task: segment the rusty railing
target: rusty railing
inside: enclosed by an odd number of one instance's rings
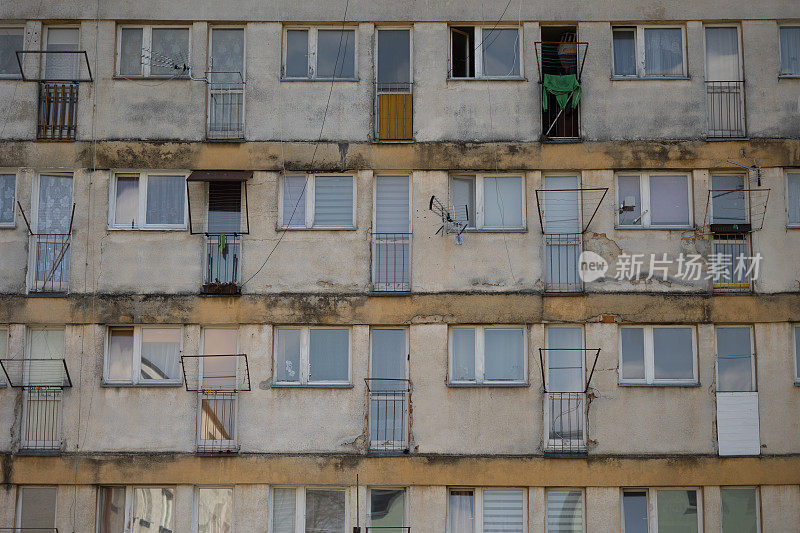
[[[746,136],[745,88],[744,81],[706,81],[707,131],[708,138],[742,138]]]
[[[240,290],[241,246],[241,235],[237,233],[219,234],[206,233],[205,238],[205,265],[202,292],[206,294],[238,294]]]
[[[552,453],[586,453],[587,401],[587,394],[583,392],[547,392],[545,400],[545,427],[546,435],[544,451]]]
[[[205,454],[237,453],[239,449],[236,432],[238,392],[208,391],[200,394],[200,409],[198,427],[197,454]]]
[[[411,233],[373,233],[373,290],[377,292],[407,292],[411,291],[410,272],[410,255]]]
[[[409,445],[410,405],[410,380],[406,379],[380,378],[365,378],[368,391],[369,413],[370,451],[379,452],[402,452],[407,450]]]
[[[71,141],[76,139],[78,95],[78,82],[48,82],[39,82],[39,100],[38,109],[37,140],[54,140]]]
[[[716,233],[712,235],[713,243],[712,273],[713,292],[728,293],[746,293],[752,290],[752,278],[750,244],[750,233],[736,233],[730,234]]]

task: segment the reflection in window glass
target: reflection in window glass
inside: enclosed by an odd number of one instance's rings
[[[483,181],[484,185],[484,225],[488,227],[523,227],[522,210],[523,194],[521,177],[485,177]]]
[[[200,487],[197,492],[197,533],[230,533],[233,528],[233,488],[212,488]]]
[[[317,77],[326,78],[355,78],[355,30],[318,30],[317,57]]]
[[[99,487],[98,492],[98,516],[97,533],[123,533],[125,530],[125,487],[121,486],[110,486],[108,487]]]
[[[484,30],[482,34],[483,66],[484,77],[511,77],[520,75],[519,46],[519,29],[495,29]]]
[[[134,487],[131,523],[131,533],[150,533],[157,531],[168,533],[173,532],[174,510],[174,489],[170,488],[150,487]]]
[[[758,506],[756,488],[720,488],[722,507],[722,533],[758,533]]]
[[[405,502],[405,491],[402,489],[372,489],[370,492],[370,521],[371,529],[376,527],[376,531],[381,531],[381,528],[399,528],[405,526],[404,514]]]
[[[570,533],[579,533],[583,532],[583,496],[581,491],[569,490],[547,490],[546,495],[547,500],[546,507],[547,516],[546,523],[546,527],[547,531]]]
[[[659,533],[698,533],[698,496],[696,490],[657,490],[657,520]]]
[[[780,73],[783,75],[800,75],[800,26],[787,26],[780,28],[780,56],[781,60]]]
[[[24,49],[24,28],[0,28],[0,76],[20,76],[19,66],[16,52]]]
[[[306,489],[306,500],[305,529],[306,533],[327,532],[336,533],[345,531],[345,491],[341,489],[334,490],[320,489]]]
[[[718,376],[717,391],[754,391],[754,385],[752,371],[752,347],[749,327],[721,327],[716,329],[717,347],[717,372]]]
[[[507,490],[483,489],[483,533],[499,532],[522,533],[524,522],[524,492],[520,489]]]
[[[654,372],[655,379],[692,379],[694,374],[694,354],[692,344],[692,333],[691,328],[653,328]]]

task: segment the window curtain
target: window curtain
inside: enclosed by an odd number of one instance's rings
[[[614,74],[618,76],[635,76],[637,72],[636,66],[635,35],[635,29],[621,29],[613,31],[613,48]]]
[[[214,28],[212,32],[211,74],[209,79],[213,83],[243,83],[244,67],[244,29],[232,29]]]
[[[524,518],[523,513],[524,506],[523,502],[524,492],[520,490],[483,490],[483,533],[523,533]]]
[[[475,380],[475,328],[454,328],[452,331],[453,346],[452,379],[456,381],[466,381]]]
[[[296,489],[292,488],[277,488],[272,491],[272,524],[271,533],[296,533],[295,523],[296,507]]]
[[[740,81],[738,37],[738,29],[734,27],[709,27],[705,29],[706,47],[706,81]]]
[[[237,233],[241,232],[242,182],[231,182],[213,181],[209,183],[208,202],[208,233]]]
[[[793,173],[788,175],[788,222],[794,224],[800,224],[800,173]]]
[[[455,490],[450,492],[449,499],[449,529],[450,533],[474,533],[474,494],[470,489],[469,491],[463,490],[461,491]]]
[[[181,176],[149,176],[147,186],[146,224],[158,224],[179,225],[184,223],[185,189],[185,178]]]
[[[189,28],[152,28],[152,36],[151,67],[150,71],[151,75],[166,75],[175,76],[188,74],[182,69],[189,64]]]
[[[65,176],[52,176],[42,175],[40,178],[37,232],[48,234],[66,234],[69,230],[70,220],[72,213],[72,178]]]
[[[120,39],[120,56],[119,73],[122,75],[138,76],[143,74],[143,51],[142,47],[143,43],[143,28],[122,28]]]
[[[72,80],[77,78],[79,74],[80,58],[78,54],[55,53],[53,54],[45,54],[45,78],[56,80]],[[79,50],[79,29],[75,28],[49,28],[47,31],[47,51],[70,51],[74,52]]]
[[[353,226],[353,176],[319,176],[315,178],[314,197],[315,206],[314,215],[314,226]]]
[[[281,382],[300,382],[300,376],[301,330],[297,329],[276,329],[275,348],[276,356],[275,380]]]
[[[15,199],[15,175],[11,174],[6,175],[0,175],[0,223],[14,223]]]
[[[545,176],[544,213],[545,234],[557,234],[580,233],[580,220],[578,180],[577,176]]]
[[[485,177],[483,181],[484,189],[484,225],[488,227],[523,227],[522,210],[523,194],[521,177]]]
[[[583,526],[582,493],[579,491],[548,491],[547,496],[547,529],[548,533],[583,533]]]
[[[337,533],[345,531],[345,490],[330,490],[306,489],[306,503],[305,532],[310,533]]]
[[[649,178],[650,191],[651,225],[689,225],[689,205],[687,181],[687,176],[668,176],[654,175]]]
[[[141,379],[175,379],[179,377],[179,365],[181,329],[176,328],[164,329],[144,328],[142,332],[141,353]]]
[[[644,28],[645,56],[645,71],[646,75],[679,76],[683,75],[682,29],[677,28]]]
[[[409,178],[405,176],[396,177],[392,176],[378,176],[376,187],[376,226],[375,231],[379,233],[408,233],[410,225],[409,220]]]
[[[780,51],[781,59],[781,74],[790,75],[800,75],[800,25],[793,27],[782,27],[780,30],[780,42],[781,47]]]

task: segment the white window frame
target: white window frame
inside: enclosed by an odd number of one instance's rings
[[[18,200],[19,188],[19,181],[20,181],[17,169],[5,168],[0,167],[0,175],[14,175],[14,194],[12,202],[13,217],[11,222],[0,222],[0,229],[16,229],[16,215],[17,211],[16,204]]]
[[[66,325],[61,326],[49,325],[43,326],[26,327],[25,352],[28,360],[25,364],[23,371],[23,382],[26,386],[29,383],[30,361],[33,357],[32,350],[32,332],[35,330],[39,331],[44,330],[64,330],[64,341],[61,357],[64,362],[66,359]],[[58,420],[55,424],[58,430],[57,440],[51,440],[45,441],[35,440],[33,441],[47,448],[54,448],[63,444],[64,429],[63,422],[63,397],[60,392],[52,398],[43,401],[57,401],[59,405],[58,410]],[[30,403],[29,388],[25,387],[23,390],[23,403],[22,416],[20,428],[21,438],[21,448],[27,448],[31,446],[30,442],[26,437],[28,428],[27,427],[29,403]]]
[[[568,491],[572,492],[577,491],[581,493],[582,524],[582,529],[585,533],[587,527],[586,520],[586,494],[584,488],[572,487],[546,487],[544,497],[544,523],[545,531],[547,531],[548,514],[547,510],[548,498],[550,492],[564,491]]]
[[[197,533],[199,529],[199,493],[201,489],[230,489],[232,492],[232,505],[231,512],[232,526],[231,531],[236,532],[236,493],[235,484],[200,484],[193,487],[192,525],[191,529],[192,533]]]
[[[273,380],[273,386],[284,386],[288,387],[295,386],[348,386],[352,385],[352,329],[349,327],[331,326],[274,326],[273,355],[273,364],[275,369],[277,369],[278,361],[276,347],[277,332],[280,330],[293,330],[300,331],[300,366],[299,379],[294,381],[278,381],[276,377]],[[312,330],[330,330],[347,331],[348,335],[347,373],[348,379],[343,381],[331,380],[314,380],[310,379],[310,334]],[[275,370],[275,376],[277,376],[277,370]]]
[[[719,375],[718,371],[719,353],[717,345],[717,331],[721,329],[736,329],[749,328],[750,350],[751,374],[751,382],[752,390],[748,391],[737,391],[717,390],[717,392],[758,392],[758,381],[756,371],[756,360],[755,329],[753,324],[715,324],[714,331],[715,379],[715,385],[719,388]]]
[[[789,168],[785,170],[785,178],[784,182],[785,186],[786,210],[786,227],[789,229],[800,229],[800,219],[796,222],[791,222],[789,219],[789,211],[791,207],[789,193],[789,175],[796,175],[799,182],[800,180],[800,169],[794,168]],[[800,196],[796,200],[800,205]]]
[[[280,175],[278,193],[278,222],[277,229],[282,230],[357,230],[357,180],[355,175],[351,173],[317,173],[299,174],[290,173]],[[353,193],[352,206],[352,225],[336,226],[324,226],[315,224],[315,182],[317,177],[351,177],[353,180],[352,195]],[[305,197],[305,220],[304,225],[296,225],[288,226],[283,219],[284,195],[284,185],[286,176],[291,177],[300,177],[305,176],[306,181],[304,193]]]
[[[183,352],[183,341],[184,334],[182,325],[129,325],[110,325],[106,327],[106,333],[104,353],[103,385],[148,386],[181,386],[183,377],[179,375],[169,380],[151,380],[141,379],[141,362],[142,332],[146,329],[174,329],[180,331],[180,344],[177,364],[181,363],[180,358]],[[111,330],[119,328],[130,328],[134,329],[132,363],[130,379],[113,379],[108,376],[110,365],[110,352]]]
[[[800,358],[800,352],[798,352],[798,339],[800,339],[800,323],[793,323],[791,326],[791,336],[792,352],[794,355],[794,383],[796,386],[800,386],[800,361],[797,360]]]
[[[720,526],[722,526],[722,495],[721,491],[725,489],[741,490],[751,490],[755,491],[756,505],[755,504],[756,515],[757,533],[762,533],[762,525],[761,500],[760,487],[751,485],[739,486],[723,485],[719,487],[720,489]],[[697,507],[700,507],[699,503]]]
[[[372,528],[371,523],[372,518],[371,495],[371,490],[386,490],[403,491],[404,503],[403,521],[404,527],[408,527],[410,515],[410,492],[408,486],[397,486],[375,485],[367,487],[367,515],[366,517],[367,527]],[[377,525],[376,528],[380,529]]]
[[[698,486],[687,486],[671,487],[667,486],[665,487],[656,487],[648,489],[648,521],[655,533],[657,533],[658,527],[658,513],[657,500],[658,492],[662,490],[670,490],[695,491],[697,500],[697,509],[698,533],[704,532],[703,505],[703,498],[702,487]],[[721,511],[721,502],[720,504],[720,513]]]
[[[518,386],[529,386],[528,371],[528,329],[525,325],[517,324],[493,324],[491,325],[453,325],[448,328],[448,352],[449,356],[448,377],[448,385],[501,386],[505,385]],[[485,375],[485,333],[486,329],[517,329],[521,331],[523,340],[522,348],[523,378],[519,380],[486,380]],[[453,332],[457,329],[472,329],[475,333],[475,380],[457,380],[453,378],[454,351]]]
[[[800,28],[800,21],[797,21],[793,23],[782,23],[778,25],[778,78],[800,78],[800,72],[790,73],[785,74],[781,73],[782,58],[781,55],[782,48],[781,35],[781,28]]]
[[[685,25],[639,24],[618,24],[612,25],[611,52],[611,57],[612,79],[629,80],[634,79],[688,79],[687,58],[687,46],[686,29]],[[681,29],[682,75],[666,75],[650,74],[646,73],[645,41],[644,37],[645,29]],[[614,40],[613,35],[616,30],[624,30],[626,29],[634,31],[635,43],[635,55],[636,75],[625,75],[614,73]]]
[[[311,490],[344,491],[345,502],[344,511],[344,516],[345,530],[340,533],[346,533],[350,523],[350,508],[349,503],[350,491],[349,487],[339,486],[307,485],[270,485],[269,491],[268,526],[267,530],[272,533],[273,531],[274,504],[275,500],[273,495],[275,489],[295,489],[295,533],[305,533],[306,505],[306,491]]]
[[[5,350],[3,358],[9,358],[8,352],[10,347],[10,341],[11,329],[8,325],[2,324],[4,325],[0,325],[0,345],[4,346]],[[5,388],[7,385],[4,373],[0,373],[0,389]]]
[[[47,485],[38,484],[34,485],[17,485],[16,504],[16,508],[14,514],[14,520],[15,524],[21,524],[17,528],[13,528],[13,530],[23,532],[21,528],[22,510],[22,499],[23,489],[26,488],[54,489],[56,493],[53,521],[54,525],[58,523],[58,485]]]
[[[177,501],[177,493],[176,486],[172,485],[129,485],[107,484],[100,484],[98,487],[98,493],[100,488],[123,488],[125,492],[124,512],[124,526],[123,533],[129,533],[132,528],[131,520],[132,520],[134,498],[133,495],[135,489],[171,489],[173,494],[173,502]],[[95,524],[98,524],[101,519],[100,499],[98,495],[96,505]],[[174,529],[175,517],[175,509],[173,504],[172,525]]]
[[[448,53],[448,80],[458,81],[469,80],[525,80],[524,59],[524,37],[522,25],[499,24],[486,24],[482,25],[466,24],[452,24],[448,26],[448,40],[449,44]],[[505,30],[507,29],[514,29],[518,31],[518,49],[519,71],[519,75],[503,76],[485,76],[483,73],[483,34],[485,30],[488,34],[495,30]],[[474,27],[474,47],[472,51],[475,65],[475,77],[453,77],[453,27]]]
[[[184,231],[188,229],[188,193],[185,189],[186,179],[189,173],[185,172],[148,170],[114,170],[110,181],[109,192],[108,230],[147,231]],[[184,219],[182,224],[146,224],[147,200],[147,187],[150,176],[163,177],[184,177]],[[127,224],[119,224],[115,223],[116,208],[117,176],[131,177],[138,174],[138,200],[137,223],[134,227]]]
[[[468,228],[464,231],[474,232],[475,231],[498,232],[523,232],[527,231],[527,216],[526,203],[527,197],[526,178],[525,173],[489,173],[478,172],[474,173],[459,173],[451,174],[448,181],[450,203],[452,204],[453,192],[453,180],[456,178],[472,178],[475,182],[475,215],[474,213],[475,224],[475,228]],[[521,204],[522,226],[487,226],[485,223],[485,205],[484,178],[505,178],[520,178],[521,182]]]
[[[25,25],[7,24],[0,25],[0,30],[22,30],[23,44],[23,50],[25,47],[26,42],[26,38]],[[13,80],[17,79],[21,79],[21,74],[6,74],[0,73],[0,79],[9,79]]]
[[[358,26],[352,25],[284,25],[282,35],[282,50],[281,81],[359,81],[359,48],[358,44],[359,36]],[[353,31],[354,77],[325,77],[317,76],[318,66],[318,34],[319,30]],[[308,44],[307,63],[308,71],[306,76],[300,77],[290,77],[285,75],[287,60],[288,45],[287,32],[291,30],[307,31]]]
[[[204,359],[200,356],[198,364],[198,399],[196,419],[196,442],[198,447],[213,447],[215,444],[224,448],[232,448],[238,446],[238,437],[239,413],[238,404],[239,396],[238,391],[232,393],[233,427],[233,434],[231,439],[205,439],[201,438],[202,421],[202,401],[206,399],[213,400],[215,395],[204,392],[203,383],[203,363]],[[241,333],[239,325],[215,325],[213,326],[202,326],[200,332],[200,343],[199,341],[200,354],[205,355],[205,332],[212,329],[233,330],[237,331],[236,340],[236,346],[232,355],[237,355],[240,350],[240,337]],[[235,373],[238,377],[239,358],[235,357]]]
[[[683,385],[699,385],[698,362],[698,352],[697,329],[694,325],[677,324],[653,325],[625,324],[618,327],[618,351],[619,355],[618,364],[619,385],[656,386]],[[692,336],[692,343],[693,379],[656,379],[654,375],[655,371],[654,351],[653,330],[665,328],[676,329],[690,329]],[[623,378],[623,358],[622,329],[643,329],[645,378],[639,379]]]
[[[67,177],[72,180],[71,204],[75,205],[75,175],[71,172],[55,171],[51,172],[46,170],[38,171],[33,181],[31,195],[31,218],[30,222],[31,228],[34,232],[38,232],[39,222],[39,209],[40,181],[43,176]],[[36,237],[31,235],[29,238],[29,244],[26,279],[27,289],[29,292],[35,290],[37,286],[36,273],[37,248],[35,244]],[[68,292],[69,288],[69,278],[60,282],[59,288],[55,289],[58,292]],[[68,276],[71,276],[72,267],[70,262]],[[68,250],[65,254],[70,254],[72,250]]]
[[[652,499],[651,496],[650,489],[645,487],[622,487],[620,490],[620,515],[621,519],[620,521],[621,533],[626,533],[625,528],[625,515],[624,496],[626,492],[645,492],[646,506],[647,528],[648,532],[652,530],[650,504]]]
[[[616,200],[615,213],[615,229],[621,230],[658,229],[692,229],[694,225],[694,212],[693,181],[691,173],[679,172],[657,172],[636,171],[632,172],[615,172],[615,192]],[[687,184],[688,218],[688,224],[671,225],[667,224],[651,224],[650,178],[655,176],[685,176]],[[620,209],[625,198],[620,198],[619,177],[635,177],[639,177],[640,203],[640,225],[620,224]]]
[[[124,78],[186,79],[189,79],[191,74],[192,42],[192,27],[185,25],[159,25],[125,24],[118,24],[116,35],[116,56],[115,77]],[[187,29],[189,34],[187,56],[187,66],[190,70],[173,75],[163,74],[151,74],[151,63],[142,59],[142,69],[141,74],[136,75],[132,74],[122,74],[120,71],[122,60],[122,48],[121,46],[123,29],[142,29],[142,54],[144,54],[144,50],[152,50],[152,29]]]
[[[527,487],[480,487],[468,486],[462,487],[456,486],[448,487],[447,495],[446,518],[446,529],[447,533],[452,533],[450,505],[450,496],[453,491],[472,491],[473,495],[473,506],[474,514],[473,519],[474,529],[474,533],[483,533],[483,491],[510,490],[521,491],[523,506],[522,512],[523,522],[522,531],[528,531],[528,492]]]

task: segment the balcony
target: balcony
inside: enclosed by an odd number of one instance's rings
[[[413,140],[413,83],[375,83],[375,109],[374,113],[375,119],[374,129],[376,142],[400,142]]]
[[[370,437],[369,448],[370,452],[385,453],[408,453],[409,443],[411,412],[411,382],[407,379],[377,378],[365,378],[368,392],[368,417]]]
[[[549,39],[535,43],[537,64],[542,97],[542,141],[561,142],[575,142],[580,141],[581,106],[580,101],[582,94],[581,79],[589,43],[576,41],[576,28],[543,28],[542,37]]]
[[[582,233],[572,233],[568,234],[544,234],[545,248],[545,291],[553,294],[578,293],[583,290],[583,284],[579,274],[579,259],[583,249]]]
[[[708,139],[739,139],[746,138],[745,86],[743,81],[706,81],[707,135]]]
[[[713,233],[712,238],[713,246],[711,262],[712,266],[712,275],[713,291],[719,293],[747,293],[752,291],[753,272],[750,261],[751,255],[750,248],[750,233]]]
[[[374,292],[410,292],[411,288],[410,277],[410,255],[411,233],[372,233],[373,244],[372,249],[372,284]]]
[[[202,289],[202,294],[231,295],[240,294],[241,290],[240,272],[241,264],[241,235],[236,233],[228,234],[221,233],[217,234],[205,233],[206,246],[204,274]]]
[[[244,118],[245,84],[240,73],[213,72],[208,74],[210,80],[207,84],[208,98],[206,138],[209,140],[228,141],[236,142],[244,140]]]
[[[44,233],[34,232],[22,207],[18,204],[29,232],[29,254],[28,293],[55,294],[68,293],[69,282],[71,233],[74,217],[75,205],[73,204],[69,213],[69,225],[66,233]]]
[[[77,122],[78,92],[79,83],[75,82],[39,82],[38,116],[37,127],[37,140],[72,141],[76,140]]]

